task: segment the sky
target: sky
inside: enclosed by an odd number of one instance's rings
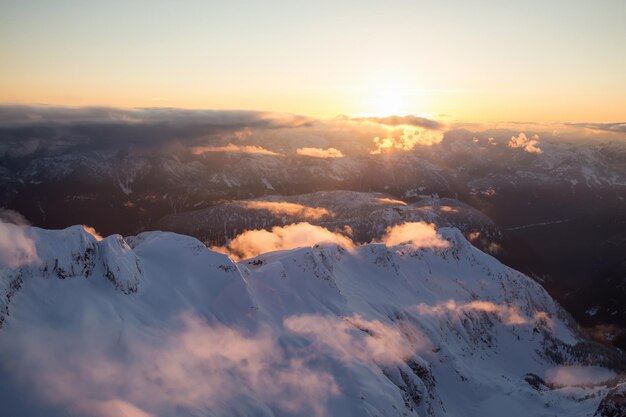
[[[626,120],[626,0],[512,1],[508,0],[372,1],[264,1],[138,0],[130,1],[40,0],[0,0],[0,104],[38,104],[63,106],[164,107],[261,110],[318,116],[414,114],[460,121],[525,121],[616,122]]]

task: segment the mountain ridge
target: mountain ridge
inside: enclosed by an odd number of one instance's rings
[[[457,229],[443,228],[436,231],[441,242],[436,246],[370,244],[348,248],[329,243],[268,253],[237,262],[210,250],[194,238],[166,232],[146,232],[134,237],[111,236],[99,241],[80,226],[58,231],[29,228],[20,229],[35,245],[38,260],[17,267],[2,267],[3,289],[14,288],[0,335],[3,383],[12,416],[50,414],[56,406],[61,415],[134,416],[188,415],[203,416],[246,414],[274,416],[309,415],[418,415],[422,416],[499,415],[504,405],[511,415],[592,415],[626,368],[623,354],[583,339],[569,315],[536,282],[473,247]],[[29,406],[11,399],[11,392],[27,383]],[[564,375],[579,372],[591,381],[583,385],[568,383]],[[19,288],[10,287],[16,276],[22,280]],[[47,246],[51,238],[60,244]]]

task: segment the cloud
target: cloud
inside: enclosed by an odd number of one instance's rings
[[[443,124],[437,121],[430,119],[413,115],[399,116],[378,117],[373,117],[351,118],[355,121],[362,121],[390,126],[409,126],[435,130],[443,128]]]
[[[222,146],[227,138],[237,138],[237,133],[248,129],[265,130],[305,127],[314,124],[314,119],[302,116],[277,113],[246,111],[196,110],[165,108],[147,108],[125,109],[99,107],[69,108],[46,106],[0,106],[0,154],[5,153],[14,156],[28,155],[41,151],[51,152],[78,151],[83,149],[114,150],[131,147],[158,148],[168,145],[179,144],[190,147],[213,146]]]
[[[381,242],[390,247],[399,245],[408,244],[416,248],[443,248],[447,247],[451,244],[444,239],[436,232],[434,224],[429,224],[422,222],[408,222],[387,228],[385,235],[381,238]]]
[[[33,123],[67,125],[90,123],[98,124],[103,123],[167,124],[180,125],[194,125],[233,128],[238,131],[241,127],[257,127],[272,128],[295,127],[310,125],[315,120],[309,117],[289,114],[254,111],[188,109],[159,107],[151,108],[135,108],[87,107],[72,108],[52,106],[40,106],[0,105],[0,125],[29,125]]]
[[[209,152],[232,152],[252,154],[274,156],[279,156],[280,154],[266,149],[258,146],[245,146],[230,144],[223,146],[198,146],[192,148],[192,154],[203,154]]]
[[[375,201],[381,203],[388,204],[401,205],[405,206],[408,204],[403,201],[389,198],[376,198]]]
[[[328,352],[338,358],[343,362],[349,364],[356,360],[369,361],[388,365],[404,362],[417,352],[429,349],[432,343],[420,332],[406,321],[397,326],[390,326],[378,320],[367,320],[359,315],[346,316],[342,320],[332,316],[304,315],[289,317],[284,322],[284,326],[288,331],[307,337],[313,341],[312,350],[319,352]]]
[[[316,158],[323,158],[327,159],[338,158],[342,158],[345,156],[340,150],[333,148],[328,148],[328,149],[309,147],[305,147],[303,148],[298,148],[296,151],[297,154],[301,156],[306,156]]]
[[[616,377],[615,373],[607,369],[597,366],[588,366],[573,365],[569,366],[559,366],[548,369],[545,374],[545,378],[547,382],[560,386],[572,386],[588,384],[599,384],[610,379]]]
[[[271,231],[263,230],[254,230],[246,231],[236,237],[224,248],[211,247],[211,249],[224,253],[228,253],[236,259],[244,259],[254,257],[264,253],[280,250],[286,250],[301,247],[309,247],[316,244],[333,243],[346,248],[352,248],[354,245],[351,239],[341,234],[332,232],[322,227],[316,226],[304,222],[281,227],[277,226],[272,228]]]
[[[20,213],[14,210],[0,208],[0,222],[9,223],[22,226],[27,226],[31,223]]]
[[[261,201],[245,201],[238,203],[247,209],[265,210],[277,215],[287,215],[309,220],[319,220],[325,216],[331,216],[332,212],[324,208],[318,207],[310,207],[295,203],[285,202]]]
[[[511,136],[508,146],[512,148],[521,148],[530,153],[540,153],[544,152],[539,148],[539,136],[535,134],[530,139],[522,132],[517,136]]]
[[[450,213],[457,213],[459,210],[453,207],[445,205],[440,205],[442,206],[438,206],[438,209],[443,212]]]
[[[519,325],[533,323],[544,327],[553,328],[554,324],[553,321],[546,312],[540,311],[534,313],[532,318],[521,313],[516,305],[512,305],[498,304],[487,301],[477,300],[466,303],[459,303],[452,299],[438,303],[434,305],[429,305],[422,303],[417,306],[417,310],[420,314],[440,316],[450,314],[461,316],[469,312],[482,312],[496,315],[504,324],[511,325]]]
[[[10,268],[16,268],[20,266],[30,264],[39,261],[35,243],[31,238],[27,236],[26,227],[6,222],[0,219],[0,266],[7,266]]]
[[[563,123],[568,126],[573,126],[586,129],[605,131],[611,132],[622,133],[626,133],[626,122],[606,123],[590,123],[587,122],[583,123]]]
[[[85,231],[91,235],[98,241],[102,240],[103,238],[95,229],[94,227],[89,226],[85,225],[81,225]]]
[[[292,414],[324,417],[328,399],[341,393],[333,376],[324,368],[314,366],[315,361],[299,356],[298,351],[283,347],[277,342],[278,334],[266,327],[251,332],[208,322],[189,313],[182,315],[175,326],[137,330],[130,327],[118,338],[108,339],[105,332],[113,330],[104,326],[97,328],[83,320],[79,328],[50,329],[26,326],[0,341],[0,354],[11,361],[3,361],[9,372],[32,390],[46,403],[67,409],[72,416],[93,415],[99,417],[142,417],[179,414],[183,410],[211,410],[211,415],[232,415],[238,400],[247,397],[262,401],[270,407]],[[98,312],[92,311],[84,317],[96,318]],[[326,352],[314,352],[317,357],[323,357]]]
[[[402,132],[392,132],[388,135],[383,137],[378,136],[373,139],[375,148],[369,152],[374,155],[390,152],[395,150],[408,151],[414,149],[417,145],[430,146],[440,143],[443,138],[442,132],[433,131],[417,128],[407,128],[400,131]]]

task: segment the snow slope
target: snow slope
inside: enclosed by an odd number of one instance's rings
[[[5,413],[12,416],[319,416],[563,416],[593,416],[602,400],[620,380],[626,367],[623,354],[582,340],[568,316],[537,283],[471,246],[457,229],[443,228],[438,231],[445,244],[430,248],[411,245],[366,244],[349,249],[330,244],[269,253],[236,264],[226,256],[209,250],[194,238],[163,232],[149,232],[124,239],[114,235],[99,241],[78,225],[58,232],[26,227],[12,230],[32,245],[37,255],[14,263],[1,256],[0,400]]]

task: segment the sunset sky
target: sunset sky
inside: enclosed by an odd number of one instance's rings
[[[358,115],[418,114],[464,121],[570,121],[613,122],[626,120],[626,0],[570,1],[479,1],[455,0],[433,1],[168,1],[0,0],[0,104],[43,104],[69,106],[164,107],[265,110],[323,116],[343,114]]]

